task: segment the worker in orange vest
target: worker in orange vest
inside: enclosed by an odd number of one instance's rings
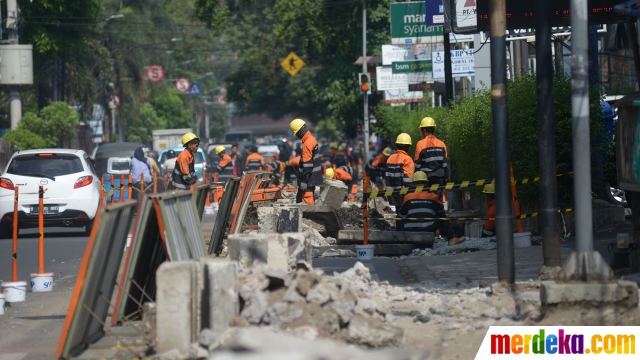
[[[367,163],[364,170],[367,177],[377,184],[381,183],[381,179],[384,175],[388,158],[392,155],[392,150],[390,147],[386,147],[385,149],[372,160]]]
[[[397,136],[396,143],[397,152],[389,157],[386,164],[385,180],[387,190],[399,190],[404,187],[410,187],[412,184],[412,178],[414,173],[415,167],[413,160],[407,153],[412,144],[412,141],[410,135],[406,133],[402,133]],[[403,195],[395,194],[389,198],[390,206],[394,212],[401,207],[403,200]]]
[[[495,196],[495,187],[493,183],[484,186],[483,193],[484,193],[488,208],[487,219],[484,224],[482,229],[482,233],[481,237],[492,237],[496,235],[495,226],[496,228],[496,223],[495,219],[496,215]]]
[[[348,187],[349,191],[346,199],[350,202],[355,202],[355,195],[358,189],[358,175],[355,168],[346,165],[335,169],[331,168],[326,169],[325,176],[331,179],[337,180],[341,181]]]
[[[436,124],[434,119],[430,117],[426,117],[422,119],[419,127],[424,138],[417,143],[414,158],[416,169],[426,173],[431,184],[437,184],[442,185],[446,184],[448,176],[447,155],[447,149],[445,144],[434,135]],[[442,202],[444,189],[438,189],[436,192]]]
[[[264,158],[258,152],[258,146],[252,145],[250,149],[251,153],[247,156],[246,163],[246,171],[259,171],[263,170],[264,166]]]
[[[322,163],[318,145],[316,140],[308,129],[304,120],[300,119],[294,119],[290,124],[290,128],[293,134],[302,140],[302,144],[301,155],[289,161],[287,165],[295,164],[298,169],[298,192],[296,196],[296,203],[303,202],[310,205],[315,205],[314,192],[315,186],[323,184],[323,180],[321,167]]]
[[[274,161],[265,164],[264,169],[266,171],[272,171],[272,179],[270,187],[275,186],[284,186],[284,182],[283,180],[285,169],[285,162],[279,161]]]
[[[346,143],[345,145],[344,143],[339,145],[338,150],[336,151],[332,160],[332,163],[335,168],[337,168],[344,165],[347,165],[347,156],[345,151],[346,149]]]

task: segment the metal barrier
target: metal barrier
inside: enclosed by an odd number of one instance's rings
[[[200,218],[192,200],[192,192],[187,190],[158,194],[150,195],[159,217],[161,217],[164,230],[163,234],[168,255],[171,261],[198,259],[206,256],[204,240],[200,223]]]
[[[240,232],[249,204],[251,200],[251,196],[256,188],[260,189],[267,187],[270,181],[270,172],[254,171],[249,171],[242,176],[242,191],[237,195],[236,202],[233,204],[235,209],[237,204],[237,211],[234,215],[230,230],[230,233],[235,234]]]
[[[129,201],[101,208],[95,219],[95,225],[91,233],[76,282],[56,353],[56,358],[68,359],[86,349],[88,345],[97,341],[104,335],[106,318],[109,312],[110,302],[132,219],[138,201]]]
[[[193,197],[196,208],[198,213],[199,219],[201,219],[204,212],[204,209],[207,198],[214,187],[208,184],[203,184],[195,186],[195,196]]]
[[[233,203],[238,191],[241,179],[236,177],[228,179],[220,203],[214,226],[210,240],[208,251],[209,254],[220,253],[223,239],[227,227],[229,216],[230,218]]]

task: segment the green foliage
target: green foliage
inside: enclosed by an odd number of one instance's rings
[[[56,147],[65,146],[75,138],[75,127],[78,123],[78,113],[65,103],[61,102],[57,102],[43,108],[40,112],[40,116],[28,111],[22,118],[18,125],[18,129],[23,130],[28,130],[42,137],[47,147]]]
[[[335,119],[329,119],[320,120],[316,125],[314,129],[314,136],[320,141],[331,141],[343,138],[339,122]]]
[[[226,109],[222,106],[217,105],[209,106],[210,135],[209,133],[210,138],[222,139],[229,128],[229,124],[227,118]]]
[[[153,143],[152,130],[166,129],[166,123],[164,119],[158,116],[152,105],[143,105],[140,109],[136,120],[130,125],[125,128],[127,141],[132,142],[139,142],[147,144]]]
[[[401,107],[379,106],[377,110],[378,123],[374,130],[392,142],[400,131],[410,133],[415,145],[419,120],[425,116],[432,116],[437,121],[436,136],[445,142],[452,167],[451,178],[456,181],[484,179],[494,177],[493,157],[493,138],[492,105],[490,93],[487,88],[476,89],[475,94],[452,105],[450,111],[443,108],[430,109],[422,107],[412,110],[407,106]],[[535,74],[525,76],[510,80],[508,86],[508,102],[510,157],[516,179],[539,177],[537,113],[537,91]],[[554,78],[554,117],[556,125],[556,163],[557,173],[565,173],[573,170],[572,156],[571,78],[560,76]],[[595,170],[597,156],[604,154],[607,160],[611,150],[602,139],[604,135],[604,124],[602,120],[602,110],[599,104],[600,98],[596,90],[592,89],[590,93],[590,125],[592,164]],[[534,184],[518,186],[518,197],[523,204],[537,205],[540,188]],[[569,176],[558,178],[558,194],[559,202],[571,203],[573,196],[573,178]],[[606,168],[612,166],[609,159],[602,167]]]
[[[192,127],[193,123],[193,115],[191,111],[186,109],[182,100],[176,89],[170,88],[161,90],[148,100],[155,110],[158,116],[167,129],[184,128]]]
[[[11,130],[4,135],[3,139],[16,146],[21,150],[40,149],[46,147],[46,143],[44,139],[40,136],[28,130],[24,129],[14,129],[16,130]]]

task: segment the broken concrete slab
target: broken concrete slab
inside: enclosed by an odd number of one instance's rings
[[[371,244],[411,244],[421,248],[432,247],[435,241],[435,234],[427,232],[413,232],[395,231],[369,230],[368,241]],[[339,233],[337,238],[338,244],[343,244],[362,243],[364,239],[364,234],[363,230],[341,230]]]
[[[258,223],[258,233],[273,233],[277,232],[277,217],[274,208],[269,206],[263,206],[257,208]]]
[[[239,300],[237,287],[238,281],[238,263],[225,258],[207,258],[202,260],[204,264],[204,278],[202,282],[204,286],[202,304],[202,328],[208,328],[216,336],[228,329],[230,320],[239,315]]]
[[[290,206],[274,206],[274,209],[277,220],[277,233],[291,233],[298,232],[302,231],[302,212],[299,208]]]
[[[326,236],[336,238],[338,237],[338,232],[344,229],[344,225],[342,221],[338,216],[335,209],[331,206],[321,205],[307,205],[297,204],[292,206],[299,207],[302,211],[302,217],[305,218],[314,220],[325,225],[326,231]]]
[[[181,354],[188,353],[191,343],[197,340],[200,327],[200,316],[199,312],[200,292],[198,281],[200,264],[196,261],[181,261],[177,262],[164,262],[158,269],[156,275],[157,296],[156,303],[157,308],[156,315],[156,338],[157,342],[156,351],[161,354],[176,348]]]
[[[228,252],[230,259],[238,261],[240,268],[246,268],[251,267],[259,263],[266,264],[271,267],[282,270],[289,271],[296,268],[296,263],[301,260],[311,263],[312,259],[311,250],[311,245],[302,233],[285,233],[283,234],[234,234],[229,236],[228,241]]]
[[[340,208],[343,202],[348,191],[348,187],[341,181],[329,179],[325,179],[325,183],[320,186],[320,194],[319,198],[317,202],[322,205],[329,206],[336,208]]]
[[[571,283],[548,281],[542,281],[540,291],[540,298],[543,306],[547,306],[565,304],[590,304],[595,306],[602,305],[613,305],[634,308],[638,307],[638,287],[637,283],[625,280],[616,282],[602,283],[593,282],[587,283]]]

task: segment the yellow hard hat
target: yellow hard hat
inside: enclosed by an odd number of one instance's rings
[[[325,176],[331,179],[333,179],[334,175],[334,171],[333,168],[330,167],[325,170]]]
[[[406,133],[402,133],[398,135],[395,143],[398,144],[408,145],[412,145],[412,141],[410,135]]]
[[[491,183],[484,186],[483,193],[488,194],[495,194],[495,188],[493,183]]]
[[[339,151],[344,151],[346,148],[346,144],[342,143],[344,144],[340,144],[338,148]]]
[[[330,148],[337,148],[338,145],[337,142],[331,142],[330,144]]]
[[[436,125],[435,120],[431,117],[426,117],[421,120],[421,122],[419,128],[428,127],[436,127]]]
[[[295,135],[296,135],[301,128],[305,125],[305,121],[301,119],[294,119],[290,124],[290,128],[294,136]]]
[[[388,157],[389,155],[390,157],[392,153],[392,149],[389,147],[387,147],[383,149],[382,154]]]
[[[224,151],[225,151],[225,147],[222,145],[220,145],[215,148],[215,154],[217,155]]]
[[[416,171],[413,176],[412,178],[412,182],[417,182],[421,181],[428,182],[428,178],[426,173],[422,171]]]
[[[193,133],[190,132],[183,135],[182,140],[182,145],[185,146],[190,142],[193,140],[197,140],[200,141],[200,137],[199,137]]]

